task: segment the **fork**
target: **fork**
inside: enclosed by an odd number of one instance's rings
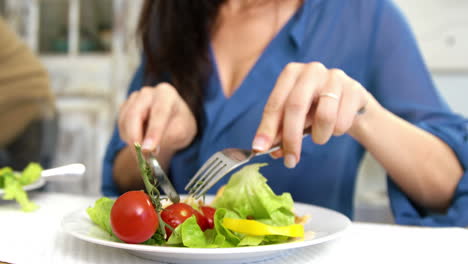
[[[281,142],[280,144],[275,145],[266,152],[257,152],[250,150],[235,148],[228,148],[217,152],[210,157],[197,172],[185,187],[185,190],[189,192],[189,195],[196,199],[200,198],[204,194],[223,177],[233,170],[245,164],[255,157],[271,153],[281,148]],[[305,137],[311,133],[306,132],[311,128],[304,129],[303,137]]]

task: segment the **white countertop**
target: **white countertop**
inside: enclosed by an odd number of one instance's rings
[[[256,263],[269,264],[320,263],[468,263],[468,230],[460,228],[427,228],[361,223],[353,223],[350,229],[340,238],[329,242],[291,251],[270,260]],[[48,193],[31,193],[30,196],[41,208],[34,213],[24,213],[20,211],[15,203],[0,200],[0,262],[22,263],[155,263],[129,254],[123,250],[97,245],[79,240],[63,232],[60,227],[60,223],[65,215],[82,208],[92,205],[97,197],[87,197],[64,194]]]

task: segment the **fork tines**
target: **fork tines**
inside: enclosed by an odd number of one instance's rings
[[[190,181],[185,188],[196,200],[201,196],[217,182],[226,173],[221,173],[227,166],[220,154],[215,154],[199,169],[195,175]]]

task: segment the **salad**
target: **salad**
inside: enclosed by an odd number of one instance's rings
[[[254,164],[246,166],[232,176],[227,184],[219,190],[212,203],[208,205],[203,202],[190,199],[174,204],[160,198],[156,188],[157,184],[152,178],[146,162],[142,159],[140,147],[136,145],[140,167],[147,191],[128,191],[115,200],[105,197],[101,198],[95,202],[94,206],[87,209],[87,213],[93,222],[112,236],[118,241],[127,243],[168,246],[178,246],[196,248],[216,248],[264,245],[285,242],[294,238],[300,238],[304,236],[304,229],[303,225],[306,219],[297,217],[293,213],[293,200],[289,192],[277,196],[267,184],[267,179],[260,174],[259,169],[268,164]]]
[[[38,180],[41,176],[42,168],[38,163],[30,163],[21,173],[13,171],[10,167],[5,167],[0,169],[0,189],[3,189],[4,193],[1,199],[8,200],[16,200],[21,207],[22,211],[28,212],[36,210],[38,207],[37,205],[29,200],[27,193],[23,190],[23,186],[31,184]]]

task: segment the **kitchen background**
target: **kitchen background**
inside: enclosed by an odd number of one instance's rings
[[[37,52],[50,74],[53,89],[56,95],[59,119],[58,150],[54,161],[54,165],[81,162],[87,166],[87,173],[82,181],[74,185],[58,183],[48,184],[46,190],[91,194],[99,194],[101,162],[105,146],[113,128],[113,123],[120,104],[124,99],[129,79],[138,63],[138,46],[135,40],[135,28],[142,0],[0,0],[0,13],[33,50]],[[441,93],[456,112],[468,116],[468,0],[397,0],[396,2],[402,9],[414,30],[427,63],[433,75],[434,80]],[[386,194],[385,172],[368,154],[361,167],[355,200],[356,212],[356,220],[392,222]]]

